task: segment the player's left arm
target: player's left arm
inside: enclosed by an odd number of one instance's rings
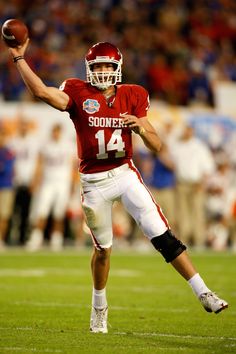
[[[137,118],[136,116],[132,115],[122,115],[123,121],[126,126],[127,126],[137,134],[141,137],[146,147],[156,154],[160,151],[162,144],[162,143],[157,133],[152,124],[148,121],[147,117]]]

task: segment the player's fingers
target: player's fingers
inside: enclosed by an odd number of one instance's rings
[[[137,119],[134,115],[122,114],[121,112],[120,117],[122,117],[123,119],[132,120],[136,120]]]
[[[30,40],[28,37],[25,42],[24,41],[24,45],[23,43],[22,45],[18,47],[19,50],[24,53],[29,44]]]
[[[124,119],[123,120],[125,124],[130,124],[138,122],[137,121],[136,117],[132,116],[126,116],[122,118]]]
[[[29,37],[28,37],[25,42],[25,43],[21,46],[25,48],[29,45],[30,39]]]
[[[25,52],[30,40],[29,39],[28,37],[24,44],[13,48],[14,47],[9,47],[8,49],[10,54],[14,57],[20,55],[24,55]]]

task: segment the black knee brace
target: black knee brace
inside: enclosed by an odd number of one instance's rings
[[[165,233],[159,236],[153,238],[151,241],[153,245],[162,255],[165,258],[166,262],[171,262],[185,250],[186,250],[186,246],[179,240],[174,236],[170,230],[167,230]]]

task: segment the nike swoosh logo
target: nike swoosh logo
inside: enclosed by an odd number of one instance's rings
[[[124,113],[120,113],[120,116],[123,116],[127,114],[128,112],[128,111]]]

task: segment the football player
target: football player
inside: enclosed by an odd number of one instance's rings
[[[29,239],[26,244],[26,249],[32,252],[39,250],[43,245],[44,237],[44,233],[47,223],[48,218],[51,212],[53,223],[52,232],[50,236],[50,246],[53,251],[59,251],[63,248],[64,220],[71,193],[74,187],[74,180],[73,176],[75,171],[74,152],[73,145],[63,135],[62,125],[56,124],[51,127],[50,136],[43,144],[39,150],[39,156],[37,165],[35,169],[35,173],[33,185],[33,189],[35,195],[32,214],[34,218],[34,223]]]
[[[112,246],[112,205],[114,201],[121,200],[125,207],[154,246],[162,255],[188,282],[206,310],[217,313],[224,309],[228,306],[227,302],[219,298],[208,288],[201,277],[192,264],[187,254],[185,245],[173,235],[167,220],[161,209],[145,186],[139,173],[132,161],[132,133],[138,134],[148,148],[156,154],[161,150],[161,142],[156,131],[147,118],[149,100],[147,91],[139,85],[121,84],[122,72],[122,54],[116,46],[106,42],[97,43],[90,48],[85,58],[87,77],[86,82],[76,78],[65,80],[60,89],[46,86],[38,76],[31,70],[24,57],[28,41],[23,46],[9,49],[17,68],[30,92],[36,97],[59,110],[68,112],[75,127],[77,136],[78,156],[80,163],[80,172],[83,191],[82,196],[83,207],[94,244],[94,251],[91,264],[93,280],[92,309],[91,313],[90,330],[95,333],[107,333],[107,319],[108,309],[106,295],[106,285],[109,273],[110,257]]]

